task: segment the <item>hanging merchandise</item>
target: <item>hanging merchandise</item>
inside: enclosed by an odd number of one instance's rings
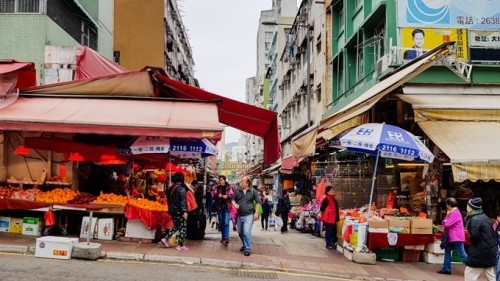
[[[326,181],[325,178],[321,178],[320,183],[317,185],[316,190],[316,197],[315,197],[317,201],[321,201],[325,194],[326,185]]]

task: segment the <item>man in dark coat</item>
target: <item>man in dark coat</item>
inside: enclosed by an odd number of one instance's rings
[[[469,200],[467,207],[468,214],[466,218],[466,227],[470,235],[470,246],[468,254],[468,258],[465,262],[466,266],[464,273],[464,279],[467,281],[476,281],[483,271],[488,281],[495,281],[495,276],[496,256],[498,247],[496,235],[493,229],[489,218],[483,213],[482,206],[482,199],[478,197]]]

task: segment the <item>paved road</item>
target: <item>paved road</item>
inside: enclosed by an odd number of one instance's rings
[[[33,280],[46,281],[80,281],[84,280],[101,281],[112,281],[116,280],[125,281],[150,280],[175,281],[183,280],[196,281],[223,280],[246,281],[276,280],[301,281],[306,279],[311,281],[322,280],[342,281],[351,279],[328,277],[310,274],[302,274],[253,269],[232,269],[194,265],[167,264],[163,263],[124,261],[102,260],[98,262],[90,262],[79,260],[59,260],[36,258],[32,256],[17,254],[5,254],[0,254],[0,280],[5,281]]]

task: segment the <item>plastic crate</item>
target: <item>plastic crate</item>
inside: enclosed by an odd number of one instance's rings
[[[417,263],[420,261],[420,257],[421,251],[419,250],[409,250],[405,249],[403,250],[402,261],[405,262],[413,263]]]
[[[462,263],[463,261],[461,257],[459,255],[457,251],[453,250],[451,253],[451,261],[453,262]]]
[[[375,255],[376,253],[377,260],[390,261],[398,261],[399,259],[399,250],[401,250],[397,247],[390,247],[386,248],[382,248],[374,249]]]

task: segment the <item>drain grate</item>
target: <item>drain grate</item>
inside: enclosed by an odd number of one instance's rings
[[[244,270],[236,270],[233,274],[234,277],[247,278],[266,279],[278,279],[278,275],[276,273],[270,272],[249,271]]]

